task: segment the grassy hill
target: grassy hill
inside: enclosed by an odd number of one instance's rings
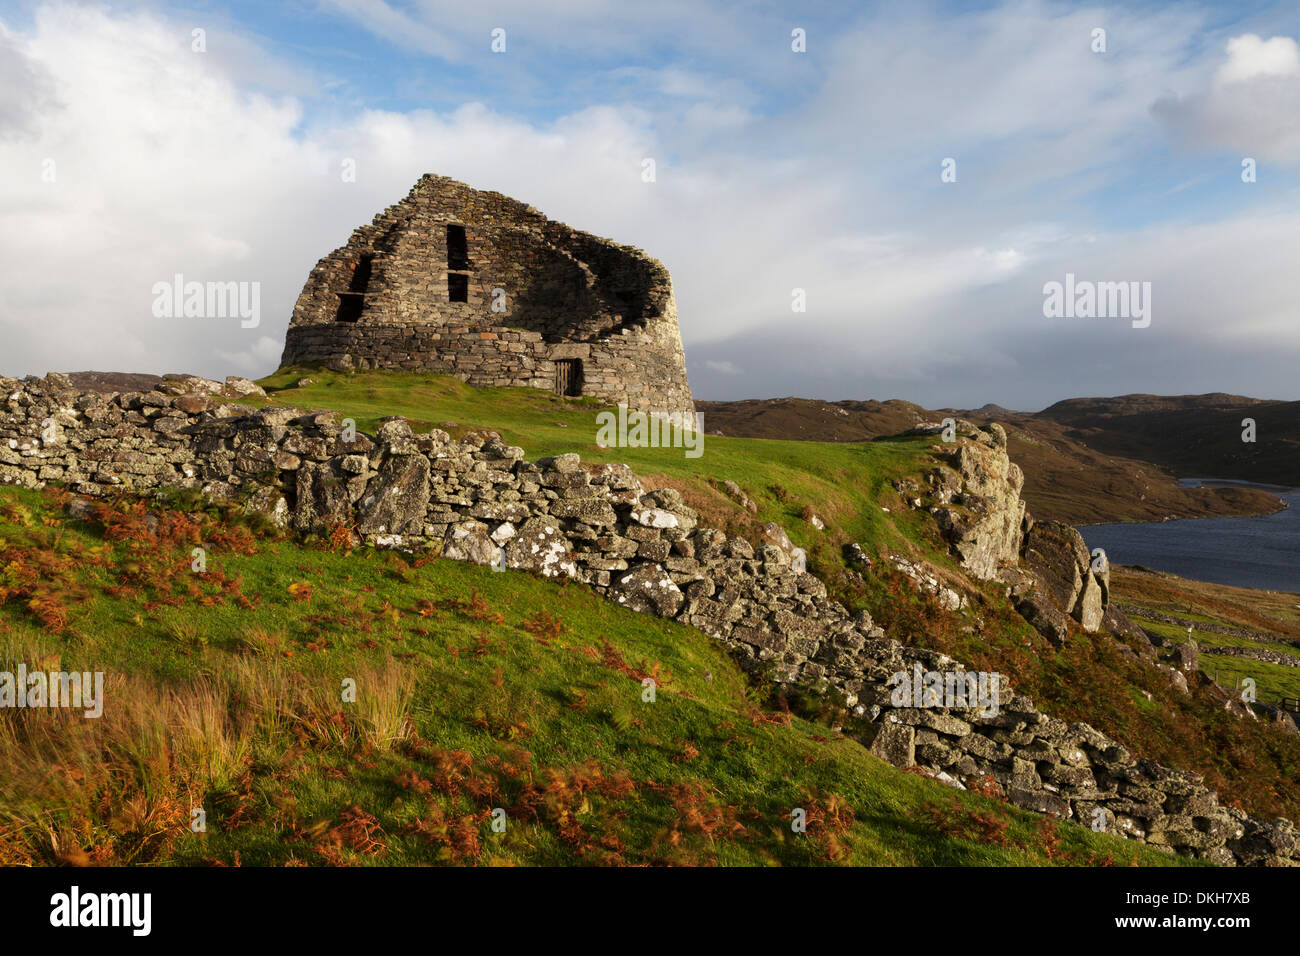
[[[1059,826],[882,764],[808,712],[789,713],[774,688],[749,683],[712,640],[692,629],[619,609],[582,588],[440,560],[361,550],[345,555],[327,541],[291,539],[184,494],[161,516],[127,501],[78,521],[66,516],[58,494],[0,489],[0,642],[6,662],[108,671],[117,708],[98,721],[27,711],[0,714],[0,861],[219,863],[993,863],[1169,862],[1167,857],[1072,825]],[[1013,612],[999,585],[969,582],[946,552],[929,515],[908,508],[891,484],[932,467],[931,438],[829,443],[707,437],[702,458],[687,458],[681,448],[598,448],[596,405],[524,389],[472,389],[450,378],[298,369],[263,380],[275,404],[339,410],[367,430],[392,413],[459,434],[490,428],[534,458],[576,450],[589,461],[629,462],[650,485],[676,487],[709,525],[756,536],[762,521],[781,522],[839,601],[871,612],[898,640],[950,653],[980,669],[1001,671],[1054,716],[1087,721],[1146,757],[1203,773],[1228,801],[1265,816],[1300,816],[1290,782],[1300,770],[1300,744],[1266,727],[1236,722],[1199,686],[1187,697],[1101,639],[1079,635],[1057,651]],[[889,566],[891,551],[926,562],[972,601],[965,612],[945,612]],[[862,577],[845,568],[841,547],[859,541],[876,562]],[[194,836],[184,827],[194,806],[208,812],[208,833]],[[206,573],[190,572],[190,550],[201,541],[210,553]],[[795,807],[808,811],[809,829],[796,836],[787,824]],[[647,675],[659,681],[655,703],[641,701]],[[356,702],[340,700],[344,678],[356,681]],[[507,814],[504,834],[490,829],[495,807]],[[738,482],[752,509],[724,489]]]
[[[809,442],[707,436],[702,457],[689,460],[679,448],[599,448],[596,444],[596,404],[525,389],[475,389],[448,378],[382,373],[345,374],[288,369],[262,382],[276,403],[346,410],[362,427],[375,424],[383,414],[400,414],[456,432],[487,427],[526,449],[530,457],[575,450],[592,461],[625,461],[652,484],[676,487],[707,524],[756,537],[761,522],[778,521],[809,555],[809,568],[826,582],[831,595],[853,610],[865,607],[895,640],[947,653],[979,669],[1009,674],[1017,687],[1055,717],[1092,724],[1138,753],[1167,765],[1200,771],[1224,799],[1260,816],[1300,819],[1300,796],[1291,783],[1300,775],[1300,739],[1285,737],[1271,727],[1242,723],[1224,712],[1218,698],[1199,685],[1187,696],[1172,687],[1165,676],[1121,654],[1112,642],[1079,633],[1062,648],[1053,647],[1015,612],[1000,585],[971,582],[949,554],[930,515],[910,509],[892,485],[898,478],[916,478],[934,465],[933,437],[886,437],[867,442]],[[946,612],[892,568],[887,556],[892,553],[923,561],[969,598],[970,610]],[[858,541],[877,562],[862,578],[846,571],[842,548]],[[725,480],[735,480],[756,504],[752,515],[719,488]],[[305,374],[314,384],[296,387]]]
[[[1182,404],[1170,413],[1186,422],[1161,417],[1152,429],[1141,424],[1158,410],[1144,405],[1127,406],[1120,400],[1070,400],[1039,413],[1017,412],[989,405],[975,410],[944,409],[930,410],[904,401],[821,401],[786,397],[781,399],[697,403],[705,416],[706,429],[727,435],[765,438],[790,436],[814,442],[860,442],[898,433],[921,421],[937,421],[949,415],[980,423],[997,422],[1007,428],[1011,455],[1026,474],[1024,497],[1034,516],[1075,524],[1267,513],[1278,509],[1279,499],[1263,490],[1248,488],[1180,488],[1175,476],[1246,477],[1223,460],[1220,448],[1206,458],[1210,443],[1181,444],[1200,406]],[[1255,480],[1288,481],[1290,465],[1280,467],[1276,451],[1295,456],[1295,445],[1275,439],[1289,433],[1271,409],[1274,403],[1259,403],[1270,417],[1268,433],[1261,431],[1260,453],[1254,475],[1275,475]],[[1228,452],[1241,450],[1240,427],[1230,434],[1238,444]]]
[[[751,686],[714,641],[693,629],[624,610],[580,587],[438,559],[312,547],[242,525],[221,508],[172,510],[123,501],[71,519],[61,493],[0,489],[0,667],[101,670],[109,674],[104,717],[90,720],[61,710],[0,712],[0,864],[550,864],[893,865],[1182,863],[1115,838],[1014,810],[1006,804],[891,768],[827,727],[766,706],[766,690]],[[190,550],[201,541],[210,551],[205,572],[193,573]],[[194,807],[206,811],[206,833],[189,830]],[[794,808],[806,811],[806,832],[790,829]],[[355,681],[355,702],[342,700],[347,680]],[[653,702],[645,699],[645,678],[657,681]],[[504,833],[492,829],[497,809],[504,811]]]
[[[1256,680],[1258,700],[1276,705],[1283,698],[1300,698],[1300,668],[1262,660],[1213,654],[1219,647],[1263,649],[1300,659],[1300,596],[1284,592],[1264,591],[1193,581],[1146,569],[1115,567],[1112,576],[1113,598],[1131,609],[1130,616],[1146,630],[1174,642],[1195,641],[1200,649],[1200,670],[1233,691],[1242,677]]]

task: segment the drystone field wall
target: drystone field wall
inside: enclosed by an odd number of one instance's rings
[[[1296,828],[1285,820],[1266,822],[1220,804],[1198,774],[1171,770],[1139,757],[1084,723],[1069,724],[1039,712],[1028,698],[1003,685],[996,717],[972,708],[894,706],[892,679],[899,672],[949,672],[962,667],[955,660],[893,641],[863,612],[854,615],[829,598],[823,581],[799,569],[788,537],[774,524],[759,544],[698,525],[698,517],[672,489],[647,493],[626,465],[586,465],[574,454],[528,462],[522,449],[479,437],[456,443],[439,429],[416,435],[403,419],[387,420],[373,437],[358,433],[351,442],[335,413],[230,404],[215,383],[165,380],[152,392],[111,395],[78,392],[53,374],[44,379],[0,380],[5,412],[0,430],[0,481],[33,487],[56,481],[88,496],[184,487],[243,502],[301,531],[343,521],[379,547],[440,547],[447,558],[493,565],[503,553],[508,568],[577,579],[620,605],[690,625],[724,642],[745,669],[765,669],[784,682],[829,682],[861,719],[849,728],[878,756],[899,767],[917,766],[956,785],[990,776],[1018,806],[1091,825],[1100,816],[1110,831],[1175,852],[1224,864],[1296,864],[1300,859]],[[985,436],[978,454],[1010,475],[1004,447]],[[1001,523],[994,521],[991,534],[1002,541]]]
[[[1255,642],[1291,644],[1300,647],[1300,640],[1290,639],[1273,634],[1206,621],[1192,620],[1163,613],[1147,608],[1140,608],[1128,605],[1115,605],[1123,612],[1158,622],[1185,628],[1191,627],[1197,630]]]
[[[581,362],[577,392],[646,411],[693,411],[671,280],[666,267],[640,250],[580,232],[500,193],[480,191],[449,178],[424,176],[406,198],[354,231],[349,241],[316,264],[294,308],[281,365],[324,363],[341,368],[384,368],[452,374],[473,385],[555,388],[558,362]]]

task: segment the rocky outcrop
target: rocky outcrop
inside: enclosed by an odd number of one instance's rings
[[[1095,570],[1082,535],[1074,528],[1058,521],[1035,522],[1024,537],[1023,558],[1026,569],[1035,580],[1038,591],[1064,613],[1072,617],[1085,631],[1096,632],[1102,625],[1109,594],[1109,568],[1101,557]]]
[[[0,429],[0,480],[32,487],[54,480],[87,495],[181,487],[232,499],[301,530],[355,533],[382,547],[440,548],[444,557],[575,579],[624,607],[677,620],[721,640],[743,667],[789,684],[826,686],[835,691],[856,719],[844,728],[889,762],[965,782],[988,779],[1019,806],[1096,826],[1179,853],[1227,864],[1300,863],[1296,829],[1285,821],[1265,822],[1221,805],[1199,776],[1144,761],[1086,724],[1066,724],[1041,713],[1002,676],[992,708],[898,693],[898,674],[938,674],[939,681],[968,672],[959,661],[891,641],[864,611],[854,614],[828,597],[824,582],[800,568],[798,551],[780,527],[767,528],[759,544],[699,525],[699,516],[670,488],[647,493],[626,465],[588,465],[573,454],[527,462],[521,449],[479,435],[457,442],[438,429],[416,435],[402,420],[386,421],[373,438],[350,430],[331,412],[218,404],[198,390],[176,395],[160,390],[107,396],[76,392],[57,379],[0,380],[6,414]],[[998,446],[993,438],[978,451],[956,454],[954,475],[998,475]],[[1014,537],[990,524],[989,548],[970,552],[986,571],[992,557],[1009,578],[1021,573],[1005,560]],[[1007,468],[985,488],[991,500],[1018,481]]]
[[[1034,522],[1020,497],[1023,486],[1023,473],[1008,457],[1005,431],[995,423],[980,429],[962,420],[943,425],[926,424],[911,433],[943,435],[951,440],[932,447],[942,463],[927,476],[928,497],[922,497],[914,483],[900,482],[895,486],[914,508],[926,508],[964,570],[977,579],[1003,581],[1011,585],[1009,595],[1023,617],[1058,647],[1068,638],[1071,617],[1086,633],[1100,630],[1109,620],[1114,627],[1125,628],[1121,615],[1106,616],[1109,599],[1109,569],[1103,558],[1094,563],[1078,530],[1058,522]]]
[[[982,580],[998,579],[1002,567],[1017,564],[1022,537],[1022,521],[1026,509],[1019,496],[1023,486],[1023,472],[1008,458],[1006,435],[1001,426],[994,424],[982,430],[961,421],[955,433],[963,438],[937,449],[945,462],[928,476],[932,501],[929,509],[945,538],[970,574]],[[935,426],[922,426],[919,431],[930,434]]]

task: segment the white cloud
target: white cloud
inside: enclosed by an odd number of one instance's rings
[[[1034,404],[1035,398],[1101,391],[1085,374],[1134,342],[1109,329],[1047,327],[1041,315],[1041,283],[1069,271],[1097,279],[1152,279],[1157,309],[1147,342],[1212,343],[1285,357],[1300,353],[1300,329],[1288,318],[1294,209],[1191,226],[1102,228],[1089,202],[1098,190],[1129,176],[1146,151],[1164,144],[1149,108],[1166,89],[1195,90],[1158,118],[1195,127],[1202,142],[1253,132],[1278,156],[1300,153],[1295,137],[1287,47],[1273,39],[1228,48],[1234,79],[1214,85],[1225,56],[1187,60],[1195,16],[1113,14],[1108,23],[1114,48],[1141,49],[1142,57],[1097,57],[1087,49],[1095,14],[1027,2],[958,17],[893,12],[809,38],[820,70],[799,106],[767,117],[745,79],[713,84],[718,66],[666,68],[634,77],[670,98],[591,105],[539,124],[472,101],[450,112],[334,109],[321,121],[306,98],[322,94],[314,77],[228,27],[212,26],[207,55],[190,52],[189,21],[61,4],[41,8],[26,35],[0,29],[0,134],[10,175],[0,178],[0,373],[89,368],[259,375],[274,369],[293,302],[312,265],[431,171],[504,192],[584,229],[642,247],[671,268],[693,380],[700,398],[753,392],[867,397],[887,386],[930,404]],[[152,284],[180,272],[188,279],[261,282],[261,325],[151,317]],[[555,11],[506,7],[548,37],[573,29],[559,44],[596,43],[603,16],[618,43],[689,20],[691,4],[672,3],[658,22],[644,8],[590,1],[576,21],[539,23]],[[402,32],[407,16],[434,30],[436,4],[407,8],[333,1],[359,18],[376,11],[378,32]],[[734,42],[773,74],[789,68],[789,52],[748,26]],[[1233,132],[1224,112],[1240,93],[1255,104]],[[939,183],[939,159],[958,156],[958,183]],[[658,159],[657,183],[639,178],[644,156]],[[1143,388],[1142,368],[1128,364],[1126,392]],[[808,313],[791,312],[793,288],[806,289]],[[356,162],[357,182],[345,184],[338,173],[347,158]],[[699,24],[717,25],[719,10],[701,7]],[[46,158],[56,160],[56,182],[40,180]],[[1255,376],[1262,392],[1292,387]],[[437,40],[414,33],[414,43],[433,50]],[[483,24],[456,20],[462,34]]]
[[[1205,88],[1183,95],[1164,94],[1155,104],[1152,112],[1184,142],[1196,147],[1229,150],[1238,155],[1290,165],[1300,164],[1300,47],[1291,37],[1275,36],[1266,41],[1251,33],[1230,39],[1225,46],[1227,55]]]
[[[1229,39],[1226,48],[1228,60],[1215,74],[1215,85],[1225,85],[1249,80],[1259,76],[1291,76],[1300,75],[1300,49],[1293,38],[1282,36],[1273,37],[1266,41],[1253,33]]]

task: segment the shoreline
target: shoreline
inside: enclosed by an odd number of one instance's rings
[[[1074,524],[1077,529],[1117,526],[1154,525],[1183,521],[1199,521],[1244,518],[1267,518],[1291,509],[1291,502],[1284,497],[1295,494],[1299,489],[1293,486],[1260,483],[1234,479],[1198,478],[1178,478],[1179,487],[1189,491],[1198,488],[1240,488],[1264,491],[1270,494],[1275,504],[1270,510],[1245,513],[1184,516],[1169,515],[1159,519],[1106,521]]]

